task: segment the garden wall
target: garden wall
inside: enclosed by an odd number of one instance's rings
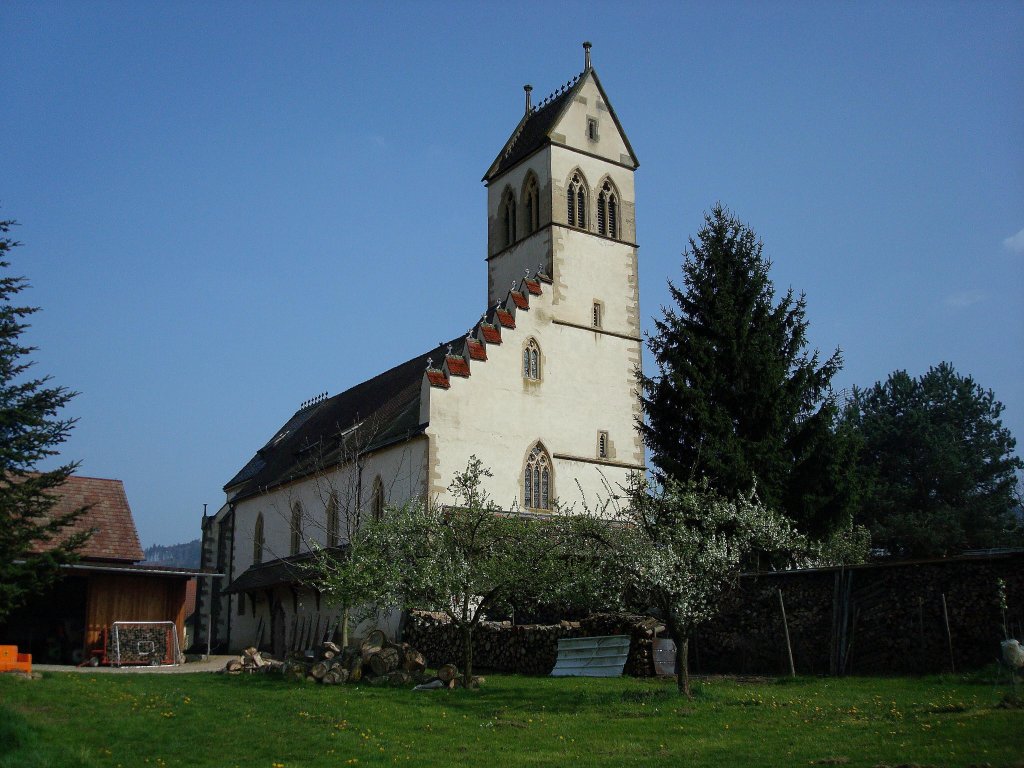
[[[1024,620],[1024,552],[1012,553],[909,563],[875,564],[845,568],[807,570],[743,576],[737,590],[723,603],[720,616],[697,632],[691,645],[693,671],[700,673],[787,673],[788,667],[779,591],[783,596],[796,669],[799,674],[847,674],[930,673],[981,667],[996,660],[1004,629],[997,582],[1001,578],[1006,586],[1008,630],[1020,639]]]
[[[779,596],[782,592],[797,674],[875,674],[930,673],[981,667],[996,659],[1004,632],[997,580],[1006,584],[1007,622],[1011,637],[1024,638],[1024,552],[1011,553],[911,563],[883,564],[745,575],[723,603],[720,617],[698,629],[691,643],[691,668],[695,673],[786,674],[789,669]],[[539,625],[514,625],[508,622],[483,622],[474,633],[474,667],[523,674],[548,674],[555,663],[558,638],[626,634],[633,638],[625,673],[637,676],[653,675],[652,642],[660,623],[648,617],[618,614],[597,614],[578,621]],[[461,639],[443,614],[412,612],[405,626],[402,638],[423,652],[432,666],[461,659]]]

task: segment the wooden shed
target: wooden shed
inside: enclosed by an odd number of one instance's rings
[[[91,529],[92,535],[80,552],[80,561],[67,567],[65,576],[45,594],[41,594],[10,616],[0,627],[0,644],[17,644],[20,650],[30,652],[37,663],[74,663],[83,659],[88,651],[102,644],[103,629],[110,629],[115,621],[169,621],[175,623],[180,647],[184,649],[187,585],[200,574],[198,570],[142,564],[144,557],[122,482],[118,480],[72,476],[60,489],[61,498],[54,512],[58,514],[85,506],[90,508],[66,533]]]

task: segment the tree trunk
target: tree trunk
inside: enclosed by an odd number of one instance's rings
[[[689,638],[669,614],[666,620],[666,626],[676,648],[675,663],[675,671],[677,678],[678,691],[689,699],[693,697],[690,686],[688,662],[688,646]]]
[[[344,607],[342,614],[342,639],[341,648],[348,648],[349,632],[349,607]]]
[[[463,673],[464,687],[469,690],[472,678],[472,660],[473,656],[472,635],[472,625],[468,624],[463,626],[462,632],[463,644]]]
[[[676,655],[677,679],[679,691],[685,695],[688,699],[692,699],[688,665],[688,647],[689,641],[688,637],[680,641],[676,640]]]

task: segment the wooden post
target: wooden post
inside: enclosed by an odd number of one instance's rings
[[[948,614],[947,603],[945,593],[941,594],[943,609],[944,619],[950,658],[951,672],[955,674],[955,666],[953,654],[953,648]]]
[[[786,614],[784,604],[782,591],[779,587],[777,590],[782,617],[785,638],[788,656],[789,665],[791,677],[796,678],[795,668]]]

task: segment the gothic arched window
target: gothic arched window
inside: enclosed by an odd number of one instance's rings
[[[327,546],[333,547],[338,545],[339,541],[339,505],[337,491],[332,491],[329,497],[326,511],[327,539]]]
[[[262,564],[264,545],[265,547],[264,520],[262,513],[259,513],[256,520],[253,538],[253,564]]]
[[[553,481],[551,463],[546,451],[541,444],[537,443],[533,448],[527,458],[523,472],[523,504],[526,509],[539,510],[550,510],[553,493]]]
[[[578,173],[574,173],[571,179],[568,187],[567,202],[567,221],[570,226],[582,228],[586,228],[586,198],[585,185]]]
[[[298,554],[302,537],[302,508],[300,503],[296,501],[292,507],[290,526],[290,555]]]
[[[505,196],[502,208],[502,218],[504,237],[504,244],[506,247],[511,245],[515,242],[516,236],[516,204],[514,195],[512,191],[508,190]]]
[[[598,197],[597,213],[598,223],[598,233],[612,238],[617,238],[619,229],[617,221],[618,209],[617,197],[609,182],[605,180]]]
[[[523,378],[534,380],[538,380],[541,378],[540,351],[539,346],[535,339],[529,338],[523,348],[522,365],[522,372]]]
[[[526,183],[523,198],[523,205],[525,214],[526,230],[526,234],[531,234],[539,229],[539,197],[537,180],[535,176],[531,173]]]
[[[371,514],[375,520],[380,519],[384,510],[384,490],[382,481],[379,475],[374,479],[371,501]]]

